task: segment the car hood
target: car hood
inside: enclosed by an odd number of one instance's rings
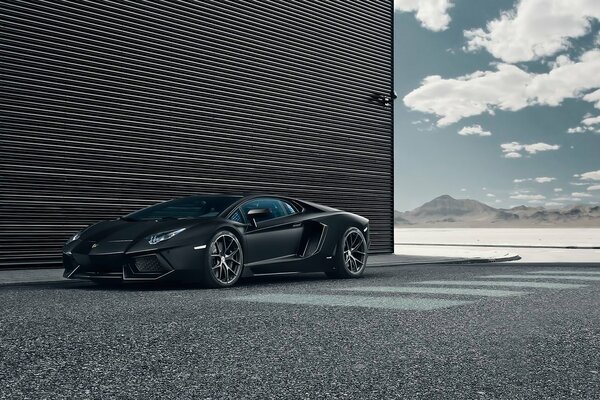
[[[158,220],[132,221],[122,219],[107,221],[103,221],[93,225],[83,231],[79,240],[96,242],[105,241],[135,241],[157,233],[183,228],[188,228],[213,222],[215,218],[207,218],[203,219]]]
[[[216,226],[225,222],[218,218],[201,218],[197,219],[165,220],[136,221],[118,220],[100,222],[89,227],[83,231],[79,239],[66,244],[62,251],[67,254],[73,253],[91,255],[97,255],[123,253],[139,253],[151,251],[162,250],[187,244],[191,242],[198,243],[207,241],[214,232]],[[186,227],[186,230],[172,238],[156,244],[149,244],[147,238],[153,234],[174,230]]]

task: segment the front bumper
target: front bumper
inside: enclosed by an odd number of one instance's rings
[[[186,280],[190,279],[195,280],[201,270],[204,250],[196,250],[191,246],[186,246],[171,248],[160,248],[149,250],[129,252],[129,243],[116,243],[112,242],[92,243],[83,242],[67,249],[63,253],[64,277],[70,279],[114,280],[131,281]]]
[[[174,273],[175,269],[171,265],[165,257],[157,253],[134,256],[119,255],[99,256],[89,256],[81,254],[63,254],[63,264],[65,268],[63,277],[70,279],[93,279],[100,280],[109,279],[128,281],[148,281],[163,280]]]

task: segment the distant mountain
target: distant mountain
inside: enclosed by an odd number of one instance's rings
[[[410,212],[411,216],[422,218],[423,217],[434,217],[436,216],[451,217],[478,216],[496,212],[497,210],[480,202],[474,200],[464,199],[458,200],[448,195],[442,195],[430,201]]]
[[[412,223],[401,216],[402,213],[398,211],[394,210],[394,224],[397,225],[411,225]]]
[[[569,206],[558,209],[547,209],[543,207],[529,207],[524,205],[507,209],[497,209],[475,200],[467,199],[456,199],[448,195],[442,195],[411,211],[403,212],[395,211],[394,216],[395,225],[400,226],[423,227],[535,227],[553,226],[588,227],[600,227],[600,206],[594,205],[581,205]]]

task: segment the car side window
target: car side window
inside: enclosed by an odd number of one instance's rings
[[[243,214],[247,215],[248,211],[255,209],[265,209],[269,210],[269,214],[258,219],[257,222],[259,222],[282,217],[292,215],[297,213],[297,211],[289,202],[274,198],[258,198],[250,201],[241,206],[240,208]]]
[[[239,209],[238,208],[235,212],[230,215],[229,219],[233,221],[243,223],[243,217]]]

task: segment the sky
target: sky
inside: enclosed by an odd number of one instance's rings
[[[394,87],[398,97],[394,104],[395,208],[400,211],[411,210],[440,195],[448,194],[456,198],[471,198],[498,208],[508,208],[519,205],[553,208],[583,203],[600,204],[600,0],[395,0]]]

